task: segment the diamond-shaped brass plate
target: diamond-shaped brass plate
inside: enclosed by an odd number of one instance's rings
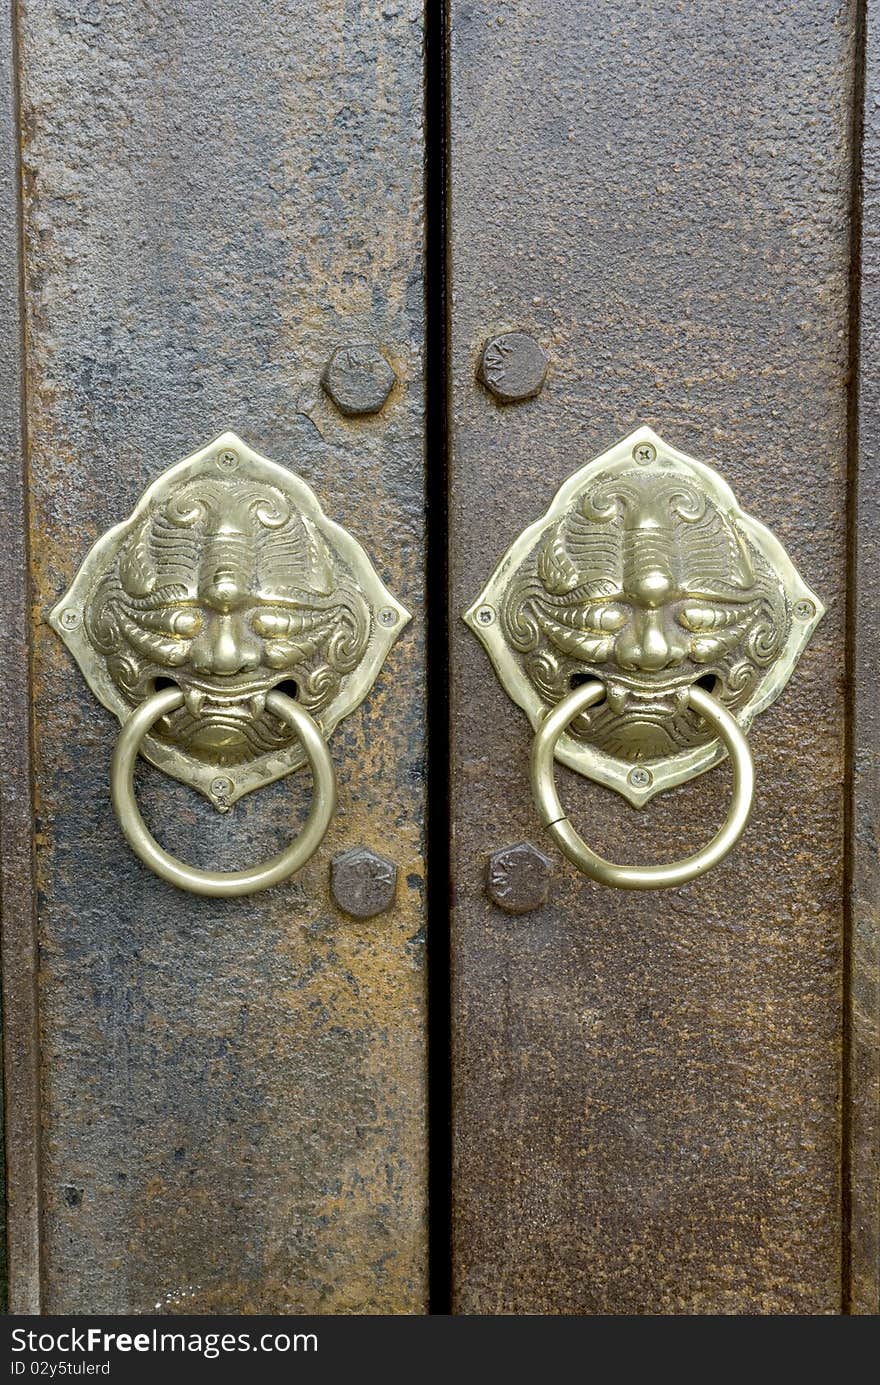
[[[547,513],[515,540],[464,618],[486,647],[503,686],[536,727],[577,682],[596,677],[608,688],[605,701],[577,719],[558,743],[557,758],[571,768],[622,793],[634,806],[643,806],[655,793],[703,773],[727,753],[683,696],[684,688],[699,681],[731,711],[743,729],[780,694],[825,609],[770,530],[740,509],[729,486],[715,470],[672,447],[643,426],[573,474],[560,489]]]
[[[91,548],[70,589],[50,614],[51,624],[72,652],[97,698],[122,721],[163,683],[178,683],[186,704],[163,720],[144,742],[143,753],[154,765],[204,793],[222,811],[248,792],[300,768],[305,756],[289,729],[265,710],[266,694],[274,688],[295,694],[326,736],[364,699],[410,614],[386,589],[357,539],[325,515],[310,487],[292,472],[257,453],[230,431],[169,468],[149,487],[129,519],[111,529]]]

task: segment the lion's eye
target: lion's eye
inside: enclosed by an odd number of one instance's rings
[[[176,609],[165,607],[155,610],[141,613],[136,617],[137,623],[147,630],[155,632],[161,636],[187,640],[193,638],[202,627],[202,616],[197,610],[186,607]]]
[[[616,632],[623,628],[628,618],[628,612],[626,608],[616,603],[607,603],[609,604],[591,606],[587,611],[587,618],[591,627],[602,632]]]
[[[202,619],[198,611],[188,610],[182,610],[171,614],[168,624],[172,634],[187,639],[194,637],[200,629],[202,624]]]
[[[286,636],[290,628],[290,620],[289,616],[266,611],[262,611],[255,615],[252,622],[253,630],[259,635],[269,638]]]
[[[681,610],[678,617],[679,623],[685,628],[697,633],[717,630],[734,622],[736,613],[717,607],[697,604],[688,606]]]
[[[612,634],[622,629],[629,619],[629,612],[626,607],[615,602],[598,602],[570,608],[564,615],[564,623],[570,628],[588,635]]]

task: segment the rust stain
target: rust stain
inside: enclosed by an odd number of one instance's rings
[[[530,734],[470,631],[453,621],[455,1249],[455,1310],[462,1313],[839,1313],[841,1299],[840,1111],[845,729],[842,683],[845,630],[850,148],[855,6],[804,3],[751,10],[607,2],[584,8],[522,3],[485,8],[454,0],[450,9],[452,342],[451,554],[453,611],[465,610],[524,522],[541,513],[565,476],[642,422],[720,470],[748,510],[773,528],[830,609],[783,696],[751,732],[758,777],[753,820],[735,853],[685,889],[639,896],[591,885],[539,837],[526,774]],[[560,771],[559,789],[570,816],[604,857],[638,863],[676,859],[702,841],[728,801],[729,771],[721,768],[635,812],[612,793]],[[540,396],[499,410],[474,377],[486,338],[515,326],[545,345],[551,362]],[[484,895],[484,860],[501,845],[531,839],[554,858],[554,884],[547,905],[516,920],[505,917]],[[694,74],[712,72],[711,92]]]
[[[44,0],[31,0],[20,12],[34,576],[37,835],[44,1102],[46,1311],[420,1313],[426,1295],[422,631],[413,624],[390,656],[368,700],[332,736],[341,810],[319,854],[290,885],[228,905],[183,896],[145,872],[126,850],[111,813],[106,781],[115,730],[42,620],[96,536],[124,516],[157,471],[228,426],[300,473],[338,520],[357,535],[408,608],[420,611],[423,561],[421,15],[407,5],[381,22],[336,0],[277,12],[232,3],[215,15],[179,0],[89,20]],[[243,800],[223,821],[179,785],[145,768],[137,793],[148,822],[173,821],[175,848],[201,865],[258,859],[285,840],[309,798],[307,774]],[[320,375],[335,344],[357,335],[383,343],[399,377],[380,416],[346,421],[321,396]],[[331,856],[359,843],[384,852],[401,868],[397,900],[387,913],[357,925],[334,908],[328,891]],[[298,400],[310,395],[319,429],[306,436],[294,417]]]

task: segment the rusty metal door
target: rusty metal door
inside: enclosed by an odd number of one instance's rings
[[[826,1314],[878,1312],[880,1072],[877,917],[877,387],[880,44],[875,0],[740,6],[663,0],[231,3],[19,0],[0,49],[0,238],[10,272],[0,284],[4,664],[2,806],[4,1052],[10,1306],[14,1312],[424,1314],[428,1306],[427,1184],[432,1177],[434,1308],[461,1314]],[[751,628],[753,663],[785,651],[784,679],[743,715],[756,770],[752,817],[736,846],[687,883],[646,890],[596,884],[563,821],[611,861],[647,868],[694,853],[723,819],[733,782],[726,765],[686,781],[656,753],[664,716],[707,748],[695,701],[710,709],[741,629],[726,596],[759,586],[782,635]],[[603,547],[590,528],[618,510],[560,486],[599,456],[661,532],[654,467],[712,480],[673,504],[710,526],[677,565],[675,621],[663,591],[584,590],[580,558],[612,565],[634,540]],[[233,899],[228,875],[285,849],[310,808],[310,774],[292,774],[288,703],[303,704],[330,759],[323,840],[287,882]],[[532,737],[574,695],[586,699],[552,782],[570,816],[540,818],[529,777]],[[632,742],[632,671],[609,671],[626,644],[670,673]],[[627,735],[604,742],[600,784],[570,766],[598,765],[584,719],[597,672]],[[148,702],[164,718],[131,785],[113,744]],[[432,1131],[429,1159],[426,946],[431,921]],[[749,755],[729,729],[742,800]],[[270,577],[294,569],[309,580],[272,591]],[[333,699],[368,664],[356,697]],[[452,1160],[444,1134],[451,1075]]]
[[[5,633],[5,973],[11,1301],[13,1311],[422,1313],[425,1305],[424,622],[415,619],[399,635],[367,697],[329,739],[340,805],[322,846],[292,881],[237,900],[197,897],[159,879],[126,848],[107,792],[116,722],[98,703],[48,620],[95,539],[129,516],[142,493],[166,468],[228,430],[309,484],[327,516],[356,537],[394,598],[413,613],[423,609],[423,249],[422,14],[420,5],[123,3],[27,1],[3,37],[3,248],[7,266],[18,260],[17,181],[21,176],[22,293],[3,280],[3,438],[11,479],[4,499]],[[145,767],[134,784],[149,828],[188,865],[230,871],[280,851],[309,805],[309,774],[294,775],[248,795],[229,814],[167,775]],[[160,632],[158,607],[128,582],[140,643]],[[302,673],[318,701],[329,665]]]
[[[877,6],[833,3],[748,6],[605,0],[587,5],[450,1],[450,514],[453,746],[454,1307],[458,1313],[876,1313],[878,1305],[877,781],[876,452]],[[500,569],[494,590],[514,605],[493,605],[484,588],[496,565],[572,473],[645,424],[664,440],[657,467],[678,451],[712,464],[745,508],[774,532],[827,609],[784,692],[751,728],[756,784],[751,822],[737,847],[711,870],[678,889],[603,888],[570,864],[541,825],[528,783],[532,726],[506,690],[518,675],[521,706],[553,706],[562,673],[603,667],[620,702],[604,743],[621,758],[638,652],[623,654],[628,607],[591,607],[584,575],[610,509],[553,529],[538,566]],[[573,830],[611,862],[650,866],[694,853],[723,819],[732,784],[724,768],[665,791],[636,811],[618,793],[559,766],[558,789]],[[860,136],[863,70],[866,75],[861,373],[858,377]],[[635,436],[629,471],[650,470],[656,441]],[[669,677],[687,665],[661,637],[652,654]],[[692,627],[731,620],[721,606],[695,608]],[[635,760],[625,790],[644,792],[652,771]],[[683,591],[699,589],[712,544],[708,540]],[[793,619],[813,620],[819,606],[804,598]],[[660,622],[660,601],[652,597],[644,621]]]

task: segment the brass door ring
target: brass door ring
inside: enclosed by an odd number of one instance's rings
[[[336,786],[334,770],[322,732],[309,713],[284,693],[269,691],[266,700],[267,709],[296,732],[314,776],[314,797],[303,831],[287,849],[261,864],[230,872],[211,871],[189,866],[162,849],[147,828],[134,797],[133,772],[143,739],[158,719],[184,705],[184,693],[176,686],[157,691],[140,704],[124,724],[115,747],[111,771],[112,803],[127,841],[140,860],[169,883],[196,894],[215,897],[234,897],[258,892],[288,878],[311,858],[323,839],[336,809]]]
[[[733,770],[733,797],[726,819],[716,836],[702,849],[688,858],[667,864],[641,867],[613,864],[592,851],[573,828],[562,807],[554,779],[554,752],[558,739],[576,716],[605,697],[607,688],[598,680],[591,680],[576,687],[554,707],[539,726],[533,741],[530,764],[532,788],[539,815],[563,853],[580,871],[601,884],[634,890],[680,886],[704,873],[722,859],[738,841],[749,819],[754,789],[754,765],[747,740],[732,714],[713,696],[694,684],[687,689],[687,701],[710,725],[728,750]]]

